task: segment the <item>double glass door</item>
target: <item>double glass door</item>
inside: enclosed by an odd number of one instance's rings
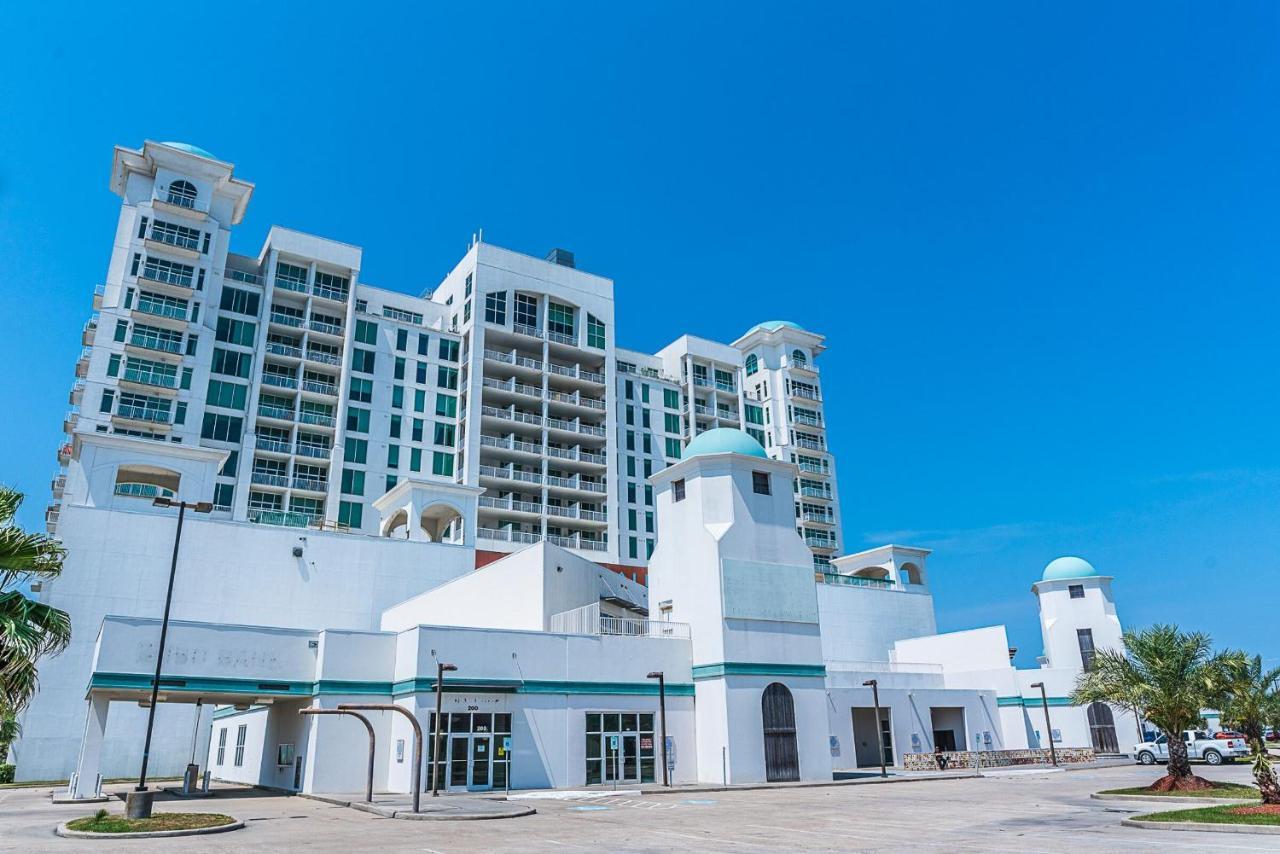
[[[486,790],[506,787],[510,762],[510,757],[506,747],[510,740],[511,714],[473,713],[446,713],[442,717],[441,748],[441,761],[435,762],[435,714],[430,715],[429,766],[439,775],[439,788],[461,790]],[[430,775],[425,786],[430,788]]]
[[[586,784],[594,784],[620,782],[653,782],[655,771],[655,750],[654,715],[650,713],[587,713],[585,730]]]

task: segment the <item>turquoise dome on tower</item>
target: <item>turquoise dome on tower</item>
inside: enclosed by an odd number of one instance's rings
[[[160,144],[186,153],[210,159],[216,159],[215,156],[206,150],[196,146],[181,142],[175,142],[169,141],[167,142],[161,142]]]
[[[717,428],[698,434],[684,450],[683,458],[688,459],[697,456],[732,453],[761,458],[768,458],[764,448],[753,438],[741,430],[730,428]]]
[[[784,320],[770,320],[758,324],[748,331],[747,336],[757,331],[761,331],[774,332],[781,328],[786,327],[792,328],[800,331],[804,331],[802,327],[793,322]]]
[[[1096,577],[1100,575],[1091,564],[1081,558],[1073,556],[1063,556],[1052,561],[1046,566],[1041,581],[1051,581]]]

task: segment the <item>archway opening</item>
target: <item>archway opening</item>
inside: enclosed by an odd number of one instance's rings
[[[461,544],[463,539],[463,517],[454,506],[444,503],[435,503],[424,509],[420,516],[419,525],[430,541],[439,543],[444,542]]]

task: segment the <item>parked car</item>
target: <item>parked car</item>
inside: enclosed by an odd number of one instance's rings
[[[1264,740],[1273,742],[1280,741],[1280,732],[1273,728],[1268,727],[1264,732]]]
[[[1189,759],[1203,761],[1210,765],[1217,765],[1247,756],[1251,753],[1244,739],[1235,738],[1217,739],[1212,737],[1205,731],[1186,730],[1182,734]],[[1166,737],[1162,734],[1155,739],[1134,746],[1133,753],[1138,763],[1145,765],[1152,765],[1158,762],[1167,763],[1169,755]]]
[[[1245,734],[1235,731],[1228,731],[1224,730],[1213,733],[1213,738],[1221,740],[1232,739],[1247,741]]]

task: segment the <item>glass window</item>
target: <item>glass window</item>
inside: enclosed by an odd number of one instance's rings
[[[672,482],[672,492],[673,502],[683,501],[685,498],[685,483],[684,479],[677,479]]]
[[[501,292],[493,292],[486,295],[485,302],[485,322],[505,326],[506,318],[506,291]]]
[[[768,472],[757,472],[752,472],[752,478],[753,492],[757,494],[762,494],[766,495],[771,494],[770,479]]]
[[[355,326],[355,340],[360,343],[375,345],[377,344],[377,326],[376,322],[361,319],[357,319]]]
[[[516,325],[522,325],[532,327],[536,327],[538,323],[537,306],[537,298],[528,295],[517,293],[515,297],[515,304],[514,321]]]
[[[438,353],[439,359],[443,361],[455,362],[459,361],[459,342],[455,340],[441,338],[439,342]]]
[[[576,336],[575,321],[576,310],[572,307],[549,300],[548,307],[548,332],[568,336]]]
[[[755,374],[759,368],[757,355],[751,354],[746,357],[745,364],[745,372],[747,376]]]
[[[457,398],[450,395],[438,394],[436,397],[436,406],[435,410],[436,414],[448,417],[456,417],[457,413]]]
[[[592,348],[605,349],[606,345],[605,324],[601,321],[588,313],[587,318],[587,345]]]

